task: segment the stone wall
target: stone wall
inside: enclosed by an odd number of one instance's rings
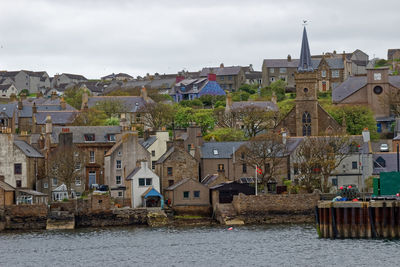
[[[194,206],[173,206],[172,208],[173,210],[176,215],[193,215],[210,216],[212,212],[212,209],[210,205],[201,206],[197,206],[193,205]]]
[[[239,194],[233,198],[233,206],[238,215],[247,223],[291,223],[314,222],[314,213],[315,207],[320,199],[320,194],[294,194],[288,195],[284,194],[280,195],[257,195],[259,196]]]
[[[111,210],[94,213],[80,214],[75,216],[75,227],[94,227],[115,226],[138,225],[147,225],[147,217],[148,211],[145,209],[117,209],[112,211]]]
[[[13,230],[20,229],[46,229],[47,213],[47,206],[42,204],[39,205],[14,205],[6,207],[4,211],[3,220],[5,223],[3,228]]]

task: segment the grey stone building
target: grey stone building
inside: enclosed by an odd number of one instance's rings
[[[18,93],[25,89],[32,93],[37,93],[43,89],[47,89],[51,87],[49,75],[44,71],[37,72],[24,70],[19,71],[0,71],[0,84],[14,84],[18,91]]]

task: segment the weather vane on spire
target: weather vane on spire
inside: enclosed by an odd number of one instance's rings
[[[301,25],[306,26],[307,24],[307,20],[303,20],[303,24]]]

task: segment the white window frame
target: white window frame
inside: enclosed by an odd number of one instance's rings
[[[77,186],[81,186],[81,179],[76,179],[75,182],[76,187]]]
[[[52,186],[57,186],[58,184],[58,179],[56,178],[52,178]]]
[[[121,169],[122,167],[122,161],[120,160],[116,160],[116,169]]]
[[[326,70],[322,70],[321,73],[321,77],[324,77],[325,79],[326,75]]]
[[[270,74],[274,73],[274,68],[269,68],[269,73],[272,73]]]
[[[94,150],[90,150],[89,153],[89,163],[95,163],[95,151]]]
[[[115,180],[117,185],[121,185],[122,183],[122,179],[120,175],[118,175],[116,176],[116,180]]]
[[[339,71],[340,70],[332,70],[332,78],[338,78],[340,76]]]
[[[287,73],[287,68],[283,67],[284,68],[279,68],[279,73]]]

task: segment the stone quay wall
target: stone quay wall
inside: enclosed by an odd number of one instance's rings
[[[315,221],[314,212],[320,198],[320,194],[292,194],[288,195],[286,194],[274,195],[270,194],[266,195],[250,195],[238,194],[240,195],[234,196],[232,204],[238,216],[242,218],[245,223],[309,223]]]
[[[11,230],[38,229],[46,229],[47,214],[48,210],[46,205],[41,204],[39,205],[15,205],[7,206],[0,213],[0,230],[8,229]]]

